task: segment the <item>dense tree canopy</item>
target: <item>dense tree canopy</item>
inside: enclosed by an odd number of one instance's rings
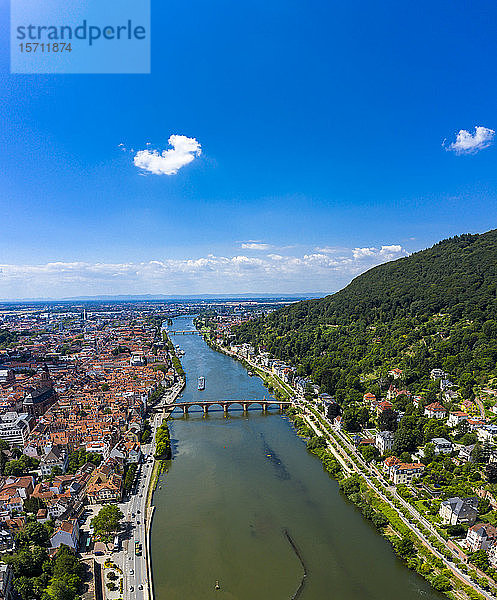
[[[398,367],[403,371],[402,383],[414,391],[424,392],[426,398],[432,401],[436,398],[437,384],[429,380],[430,369],[440,368],[448,372],[463,397],[471,397],[474,385],[497,376],[497,229],[481,235],[464,235],[444,240],[427,250],[376,267],[356,278],[343,290],[325,298],[300,302],[240,325],[235,331],[237,340],[264,347],[275,357],[290,361],[299,367],[300,374],[309,376],[339,401],[360,399],[365,389],[365,375],[377,375],[376,381],[389,383],[385,378],[391,368]]]
[[[116,505],[112,504],[107,504],[102,507],[97,515],[92,519],[91,524],[94,529],[96,534],[100,534],[107,535],[116,531],[119,529],[120,522],[124,515]]]

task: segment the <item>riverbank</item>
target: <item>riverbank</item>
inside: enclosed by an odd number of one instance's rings
[[[241,357],[227,348],[219,345],[208,336],[203,334],[204,336],[204,340],[209,347],[215,351],[226,355],[240,362],[247,370],[252,372],[254,376],[259,377],[267,388],[270,393],[279,392],[282,400],[292,400],[295,396],[295,391],[284,382],[283,382],[273,374],[263,369],[259,366],[250,361],[246,357]]]
[[[403,505],[398,496],[379,481],[378,474],[371,469],[350,443],[345,440],[343,434],[333,428],[315,408],[287,384],[280,380],[278,388],[285,391],[293,398],[299,417],[303,419],[309,429],[304,437],[323,436],[327,443],[326,452],[311,450],[321,461],[325,469],[330,475],[340,481],[342,491],[349,501],[353,502],[367,519],[371,521],[390,543],[396,553],[410,569],[415,571],[425,579],[438,591],[453,599],[492,600],[495,596],[495,588],[488,592],[479,586],[480,578],[475,581],[462,561],[446,548],[446,542],[425,526],[420,515],[413,514],[413,511]],[[263,372],[274,380],[278,378],[272,373],[246,359],[217,344],[209,337],[209,346],[240,361],[244,367],[258,374]],[[330,452],[340,465],[341,471],[329,470],[326,465]],[[349,487],[353,489],[350,494],[345,491]],[[383,520],[384,526],[378,526]],[[269,380],[263,377],[263,382]],[[350,485],[342,483],[348,481]]]

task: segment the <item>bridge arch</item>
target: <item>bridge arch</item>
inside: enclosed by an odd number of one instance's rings
[[[180,409],[182,410],[184,415],[188,414],[190,409],[197,406],[201,409],[203,409],[203,407],[204,403],[200,401],[198,402],[178,403],[174,403],[170,405],[173,410],[172,411],[173,413],[175,409]]]
[[[227,402],[226,403],[228,411],[234,405],[235,407],[239,407],[238,406],[243,410],[245,410],[245,406],[246,402],[242,400],[236,400]]]
[[[215,406],[217,407],[218,406],[219,407],[226,412],[226,403],[222,401],[211,401],[207,402],[203,403],[204,408],[204,412],[208,412],[209,409]]]
[[[262,410],[266,410],[267,406],[267,404],[265,401],[259,400],[249,400],[245,402],[245,405],[249,408],[253,405],[259,405]]]

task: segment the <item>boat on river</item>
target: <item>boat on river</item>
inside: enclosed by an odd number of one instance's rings
[[[198,379],[198,390],[202,391],[203,390],[205,389],[205,378],[202,376],[201,375]]]

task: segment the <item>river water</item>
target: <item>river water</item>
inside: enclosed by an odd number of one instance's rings
[[[170,426],[174,457],[154,496],[155,511],[152,533],[152,562],[156,600],[290,600],[299,587],[303,574],[302,565],[284,532],[288,531],[305,563],[308,573],[299,597],[303,600],[335,599],[340,600],[433,600],[442,598],[421,578],[403,566],[393,553],[390,546],[339,492],[337,483],[324,472],[319,461],[307,452],[304,442],[296,436],[288,419],[274,409],[265,416],[257,406],[244,415],[241,410],[224,417],[221,409],[204,417],[200,408],[185,418],[179,410],[174,411]],[[182,400],[251,399],[270,397],[259,378],[250,376],[238,362],[209,348],[199,335],[179,335],[172,338],[185,352],[182,362],[188,379]],[[193,329],[192,318],[175,318],[174,330]],[[202,374],[206,380],[205,391],[197,391],[197,379]],[[217,579],[222,589],[213,589]]]

